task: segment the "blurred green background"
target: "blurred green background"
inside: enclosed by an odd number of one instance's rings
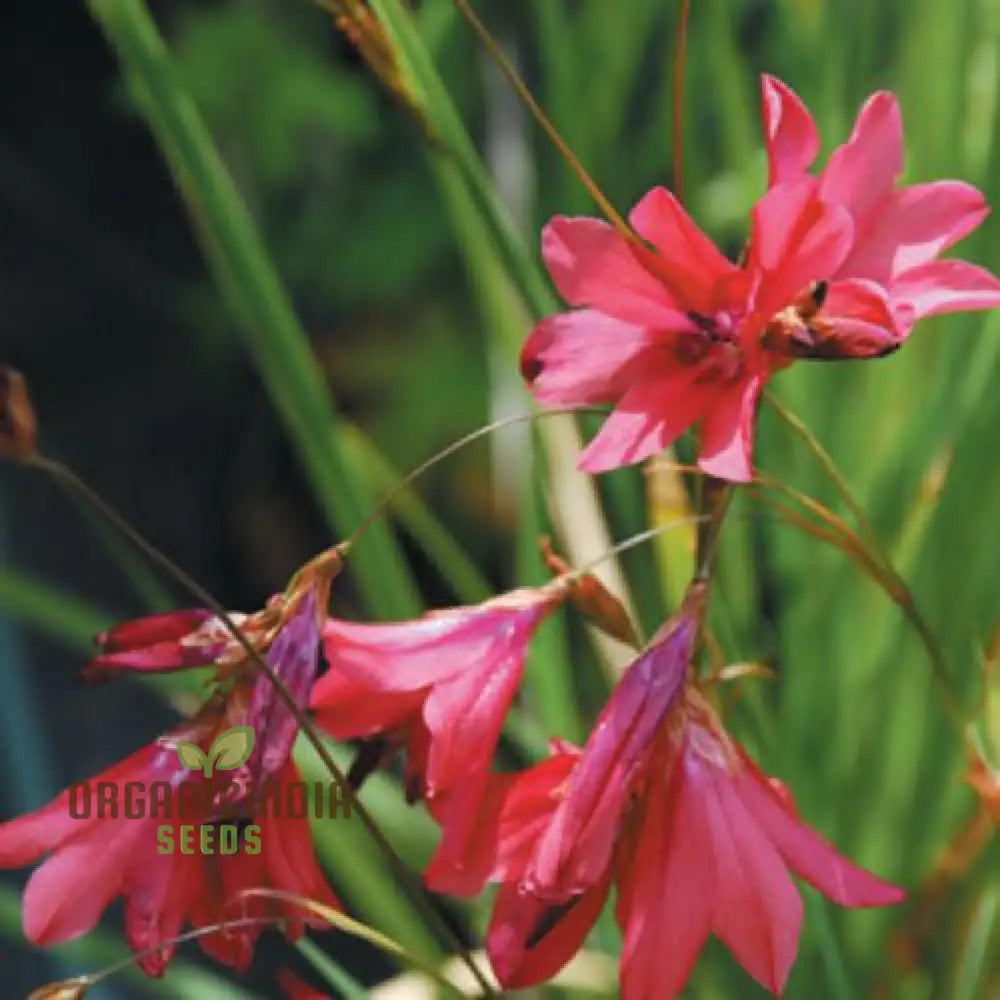
[[[396,475],[479,423],[529,410],[514,359],[535,315],[558,307],[537,262],[537,230],[552,213],[598,213],[447,0],[422,0],[410,19],[395,0],[374,3],[394,33],[426,125],[383,89],[322,9],[304,0],[153,3],[113,0],[48,7],[20,0],[0,13],[0,70],[5,98],[0,137],[0,334],[3,358],[29,376],[49,453],[65,459],[231,608],[254,609],[308,556],[346,534]],[[711,623],[729,663],[766,662],[777,680],[743,679],[721,691],[728,724],[767,769],[790,784],[804,816],[850,856],[908,887],[912,902],[891,913],[841,913],[807,889],[807,922],[788,997],[986,998],[1000,995],[1000,852],[992,834],[954,877],[923,891],[943,852],[977,815],[961,735],[944,713],[925,649],[897,606],[846,556],[745,496],[727,526]],[[684,145],[686,199],[695,218],[735,257],[765,176],[757,97],[759,72],[775,73],[799,92],[818,118],[827,152],[845,137],[862,99],[883,86],[898,92],[906,125],[907,181],[960,177],[1000,200],[1000,5],[993,0],[760,0],[694,0],[690,27]],[[1000,765],[1000,732],[990,732],[987,644],[1000,612],[1000,474],[997,469],[1000,318],[973,315],[923,323],[904,351],[872,365],[796,365],[773,388],[834,456],[942,647],[968,719]],[[41,805],[69,781],[93,774],[165,729],[185,706],[183,684],[82,689],[73,683],[92,634],[116,618],[189,602],[36,474],[6,466],[0,477],[0,753],[4,818]],[[440,465],[363,542],[333,598],[336,615],[393,619],[545,577],[533,541],[554,527],[573,556],[592,554],[678,508],[675,480],[633,469],[600,478],[600,509],[583,481],[570,475],[571,434],[514,427]],[[667,0],[485,0],[476,6],[600,187],[623,212],[651,185],[671,182],[671,83],[678,8]],[[608,691],[609,665],[577,621],[563,618],[540,633],[501,766],[533,760],[549,733],[582,739]],[[359,828],[317,829],[318,850],[355,913],[424,955],[436,947]],[[17,898],[26,873],[3,873],[0,902],[5,997],[122,954],[116,910],[100,934],[45,956],[22,944]],[[96,996],[271,997],[275,964],[308,965],[276,938],[247,982],[236,987],[190,949],[162,984],[123,976]],[[669,613],[689,558],[682,535],[669,536],[621,560],[629,597],[648,634]],[[802,442],[764,407],[757,466],[851,519],[851,512]],[[374,810],[407,859],[419,866],[433,848],[434,828],[388,775],[365,789]],[[708,947],[687,990],[698,999],[763,995],[720,946]],[[375,951],[329,933],[320,940],[347,976],[367,987],[398,970]],[[1000,269],[998,223],[989,221],[959,248],[963,257]],[[452,919],[478,941],[489,907],[443,904]],[[603,920],[590,944],[613,953],[619,944],[612,920]]]

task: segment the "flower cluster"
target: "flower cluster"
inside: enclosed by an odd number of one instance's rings
[[[0,824],[0,867],[21,867],[44,857],[24,891],[24,927],[29,940],[49,945],[89,931],[112,900],[124,897],[126,936],[148,974],[162,975],[182,927],[210,928],[234,917],[280,917],[291,936],[311,919],[258,888],[340,906],[315,862],[306,817],[262,811],[258,793],[264,785],[298,781],[292,750],[305,710],[330,738],[361,744],[353,781],[401,754],[408,799],[423,801],[442,833],[423,878],[430,889],[464,898],[498,884],[486,946],[494,970],[505,990],[550,979],[578,951],[614,889],[622,936],[621,987],[625,1000],[652,1000],[679,994],[709,934],[717,935],[752,977],[774,994],[782,993],[797,950],[803,907],[790,872],[845,907],[884,906],[900,901],[903,891],[850,863],[799,817],[788,788],[764,774],[730,734],[694,678],[709,589],[699,575],[679,608],[624,672],[582,749],[554,740],[549,757],[516,774],[494,771],[497,743],[520,688],[531,639],[545,618],[569,603],[625,642],[633,637],[625,610],[589,575],[574,572],[549,550],[552,581],[399,623],[357,623],[329,616],[330,588],[343,554],[334,548],[305,567],[256,614],[221,616],[202,608],[146,617],[104,632],[83,677],[96,683],[126,672],[164,672],[212,664],[214,690],[196,714],[164,737],[27,816]],[[738,264],[727,260],[666,189],[654,189],[632,210],[628,234],[599,220],[556,218],[543,231],[542,251],[553,280],[573,309],[541,321],[523,346],[521,369],[539,401],[572,405],[612,402],[615,409],[579,459],[593,473],[646,459],[699,423],[701,469],[731,482],[751,479],[755,413],[766,380],[798,359],[874,359],[901,348],[919,319],[948,311],[1000,307],[1000,281],[977,266],[939,256],[984,220],[987,210],[978,191],[955,180],[900,188],[902,138],[899,108],[891,93],[876,94],[864,105],[851,135],[816,176],[809,173],[820,144],[815,124],[800,99],[781,82],[765,76],[761,92],[769,171],[768,189],[753,208],[748,246]],[[202,936],[205,951],[240,971],[250,965],[260,924]],[[203,805],[196,824],[201,845],[228,826],[230,851],[161,850],[186,841],[182,802],[195,796]],[[129,815],[130,787],[165,789],[159,810]],[[34,447],[33,418],[5,421],[21,452]],[[253,735],[242,753],[222,745],[234,730]],[[284,973],[290,994],[312,991]],[[17,402],[21,387],[11,381],[6,397]]]

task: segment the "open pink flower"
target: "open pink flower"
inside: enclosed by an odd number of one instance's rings
[[[556,217],[542,230],[542,255],[560,294],[575,309],[542,320],[521,349],[521,371],[540,402],[562,405],[615,404],[615,409],[578,460],[582,470],[598,472],[637,462],[665,448],[693,424],[701,423],[700,467],[716,476],[737,481],[751,479],[755,416],[760,393],[769,376],[797,358],[874,358],[890,353],[902,343],[917,318],[948,310],[1000,306],[1000,283],[985,271],[954,261],[935,261],[936,255],[974,228],[986,213],[979,194],[965,185],[950,181],[895,191],[902,157],[898,110],[891,95],[877,95],[866,106],[851,141],[836,153],[820,179],[805,173],[819,146],[814,124],[800,101],[777,81],[765,78],[764,118],[771,168],[771,187],[753,208],[749,249],[741,267],[726,259],[668,191],[658,187],[642,198],[629,216],[634,238],[597,219]]]
[[[853,233],[850,251],[838,268],[827,276],[831,296],[845,289],[864,289],[887,304],[899,326],[907,332],[917,319],[942,313],[1000,307],[1000,282],[990,272],[961,260],[939,260],[940,255],[975,229],[990,212],[982,194],[969,184],[951,179],[902,187],[896,186],[903,169],[902,121],[898,101],[890,91],[873,94],[862,107],[849,140],[834,151],[818,179],[818,197],[823,203],[842,207],[850,213]],[[771,185],[802,182],[817,155],[820,145],[817,127],[801,99],[781,81],[767,75],[762,78],[762,103]]]
[[[486,943],[496,975],[505,988],[520,989],[552,977],[580,948],[615,883],[618,890],[617,919],[624,933],[621,979],[624,1000],[659,1000],[679,994],[710,932],[721,938],[751,975],[775,994],[782,990],[795,955],[803,907],[789,875],[790,870],[843,906],[874,906],[899,902],[902,892],[848,862],[797,817],[788,792],[760,772],[743,750],[725,733],[711,709],[685,681],[701,596],[698,592],[629,669],[605,709],[582,754],[564,745],[548,760],[517,776],[493,776],[484,801],[479,831],[468,842],[466,871],[477,876],[463,883],[431,868],[430,886],[472,895],[487,878],[501,883]]]
[[[276,814],[271,807],[243,812],[241,803],[228,798],[215,819],[205,811],[217,801],[215,787],[199,773],[184,769],[173,746],[153,743],[90,780],[71,788],[37,811],[0,825],[0,868],[19,868],[49,854],[29,878],[23,901],[23,923],[27,939],[43,947],[72,939],[93,929],[105,909],[119,896],[125,900],[125,935],[132,950],[158,949],[137,959],[148,975],[161,976],[175,951],[172,941],[188,923],[197,928],[240,917],[287,916],[286,933],[295,938],[307,920],[297,908],[258,898],[237,904],[243,889],[275,888],[340,906],[327,885],[314,856],[308,819]],[[243,972],[249,965],[262,925],[252,925],[200,937],[202,948],[220,961]],[[170,737],[194,741],[207,750],[215,733],[232,719],[208,712]],[[273,779],[283,787],[300,780],[295,764],[288,758]],[[215,853],[202,853],[202,830]],[[194,831],[187,844],[183,840],[185,827]],[[114,799],[101,800],[113,787]]]
[[[331,619],[323,627],[323,647],[330,669],[315,685],[311,701],[317,724],[338,739],[385,737],[391,742],[407,745],[411,791],[433,801],[445,833],[439,854],[459,852],[477,821],[477,811],[503,723],[521,681],[528,643],[543,618],[568,597],[569,587],[559,578],[541,588],[515,590],[478,605],[435,611],[415,620],[388,624],[360,624]]]

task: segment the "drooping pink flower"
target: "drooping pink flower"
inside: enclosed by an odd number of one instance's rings
[[[851,141],[836,154],[820,179],[804,173],[819,148],[815,126],[801,102],[775,81],[765,78],[764,118],[771,169],[771,187],[754,207],[746,260],[739,266],[726,259],[668,191],[657,187],[639,201],[628,220],[637,237],[630,239],[605,222],[587,218],[555,217],[542,232],[542,254],[558,291],[574,309],[542,320],[521,351],[521,371],[540,402],[562,405],[615,404],[615,408],[578,460],[582,470],[598,472],[637,462],[665,448],[693,424],[701,423],[700,467],[712,475],[736,481],[751,479],[755,416],[760,394],[770,375],[798,358],[875,358],[898,349],[919,317],[960,308],[990,308],[1000,305],[1000,283],[989,273],[959,262],[933,259],[982,220],[986,210],[977,191],[954,181],[895,191],[893,186],[901,160],[901,132],[894,98],[876,94],[863,113]]]
[[[0,824],[0,868],[20,868],[48,855],[31,875],[23,896],[23,924],[27,939],[43,947],[76,938],[94,928],[102,913],[118,896],[125,900],[125,935],[132,950],[158,949],[137,959],[148,975],[161,976],[176,949],[171,942],[187,923],[198,929],[238,917],[287,917],[286,933],[296,938],[307,920],[297,908],[258,897],[235,906],[242,890],[265,888],[278,889],[338,905],[315,860],[307,817],[296,818],[251,799],[229,798],[225,784],[216,785],[181,764],[173,744],[182,738],[208,749],[214,736],[233,721],[227,707],[216,701],[164,742],[146,747],[87,782],[74,786],[34,813]],[[201,948],[221,962],[245,972],[263,925],[249,925],[200,937]],[[282,788],[300,780],[295,764],[288,758],[273,778]],[[202,836],[215,853],[202,853]],[[109,788],[114,788],[114,807],[107,797]]]
[[[406,747],[410,790],[433,802],[444,831],[438,859],[459,855],[477,820],[477,814],[502,726],[521,681],[528,644],[540,621],[569,596],[567,581],[559,578],[540,588],[521,588],[477,605],[435,611],[415,620],[388,624],[361,624],[329,619],[323,627],[323,649],[330,669],[314,686],[311,705],[317,724],[339,740],[383,738]]]
[[[215,690],[195,716],[172,733],[86,783],[92,808],[86,817],[73,815],[72,788],[35,813],[0,825],[0,868],[25,866],[52,851],[31,877],[24,894],[23,917],[27,938],[42,946],[64,941],[90,930],[113,899],[124,897],[127,941],[134,950],[159,949],[138,962],[151,975],[161,975],[174,951],[170,942],[187,922],[198,928],[238,916],[294,915],[294,909],[264,898],[235,899],[245,889],[273,888],[339,905],[326,885],[313,854],[307,817],[274,807],[268,795],[282,797],[300,778],[290,753],[299,726],[272,683],[216,618],[197,610],[154,616],[119,626],[99,639],[103,652],[89,671],[99,679],[107,672],[176,669],[213,661],[216,667]],[[319,594],[324,593],[325,579],[308,574],[286,594],[272,600],[264,611],[235,619],[251,643],[302,710],[306,708],[319,664]],[[205,755],[220,734],[237,727],[253,730],[253,747],[245,761],[212,777],[188,769],[178,756],[177,745],[191,742]],[[249,965],[261,926],[249,926],[199,938],[205,951],[242,971]],[[117,808],[101,807],[100,788],[114,788]],[[236,844],[235,853],[221,853],[222,828],[229,826],[227,850]],[[287,925],[288,934],[298,935],[304,920],[301,915]],[[207,836],[214,853],[202,854],[202,836]],[[185,826],[191,843],[183,844]]]
[[[456,881],[449,870],[431,871],[430,886],[455,893],[474,894],[487,879],[500,883],[486,944],[496,974],[504,988],[521,989],[552,977],[580,948],[615,883],[618,891],[617,918],[625,937],[620,981],[624,1000],[660,1000],[679,994],[709,933],[720,937],[750,974],[776,995],[782,990],[797,949],[803,906],[789,875],[790,870],[843,906],[875,906],[899,902],[901,891],[848,862],[797,817],[787,790],[764,775],[723,729],[711,709],[685,679],[702,595],[697,593],[629,669],[605,709],[582,754],[563,745],[550,759],[519,775],[492,776],[476,836],[467,841],[466,881]]]

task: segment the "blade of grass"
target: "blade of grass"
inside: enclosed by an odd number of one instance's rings
[[[250,216],[190,96],[184,88],[143,0],[89,0],[88,7],[120,59],[125,77],[174,175],[217,281],[271,397],[286,426],[334,532],[345,537],[363,517],[372,500],[353,474],[341,440],[342,426],[307,339]],[[386,526],[375,525],[354,559],[363,591],[373,611],[391,617],[405,618],[418,610],[417,590],[398,547]]]

